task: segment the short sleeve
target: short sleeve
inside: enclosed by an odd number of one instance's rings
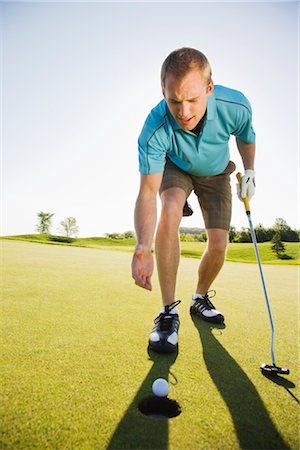
[[[139,171],[144,174],[150,174],[163,172],[166,160],[167,146],[168,146],[167,139],[165,135],[164,126],[162,125],[155,130],[150,130],[146,122],[141,133],[138,140],[139,164]]]
[[[231,133],[235,136],[244,142],[251,143],[255,142],[255,133],[253,129],[252,120],[252,112],[250,104],[244,96],[244,104],[238,106],[236,114],[236,129]]]

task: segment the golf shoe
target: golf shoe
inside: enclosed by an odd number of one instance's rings
[[[181,301],[179,300],[174,302],[170,305],[165,306],[160,314],[156,318],[154,322],[155,324],[149,338],[149,345],[151,349],[157,352],[164,353],[170,353],[176,351],[178,346],[178,333],[180,322],[178,314],[177,307]]]
[[[190,313],[200,317],[204,320],[213,323],[224,323],[224,315],[219,311],[215,309],[215,307],[210,300],[208,293],[207,293],[203,296],[195,294],[192,299],[190,309]]]

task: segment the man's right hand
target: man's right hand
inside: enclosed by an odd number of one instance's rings
[[[151,277],[153,273],[154,266],[154,262],[152,252],[148,249],[142,246],[138,245],[136,248],[133,256],[131,268],[132,268],[132,276],[135,281],[135,284],[148,290],[152,290]]]

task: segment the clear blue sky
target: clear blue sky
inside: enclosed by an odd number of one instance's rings
[[[55,233],[60,221],[70,215],[77,219],[81,236],[98,236],[106,232],[133,230],[133,210],[139,184],[137,139],[147,114],[161,99],[159,75],[162,61],[173,49],[184,46],[196,47],[206,54],[212,65],[214,82],[243,91],[252,104],[254,126],[257,136],[256,178],[257,190],[252,202],[252,217],[255,224],[272,225],[277,217],[282,217],[294,228],[298,228],[299,199],[298,144],[299,53],[298,32],[299,2],[240,3],[158,3],[45,3],[0,3],[2,39],[1,71],[2,197],[2,235],[34,232],[37,212],[43,211],[55,213],[52,232]],[[233,223],[238,229],[248,224],[242,205],[235,195],[235,179],[233,179]],[[182,226],[203,226],[203,221],[193,194],[190,201],[196,211],[193,217],[183,219]],[[241,161],[232,139],[231,156],[241,171]]]

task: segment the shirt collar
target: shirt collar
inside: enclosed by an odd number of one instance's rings
[[[214,90],[211,95],[208,97],[207,104],[207,120],[212,120],[215,118],[216,110],[216,101],[214,93]]]
[[[213,92],[208,98],[207,103],[207,115],[206,120],[212,120],[215,118],[216,108],[216,100]],[[166,100],[165,102],[167,115],[173,129],[176,130],[180,130],[182,129],[176,121],[169,109]]]

